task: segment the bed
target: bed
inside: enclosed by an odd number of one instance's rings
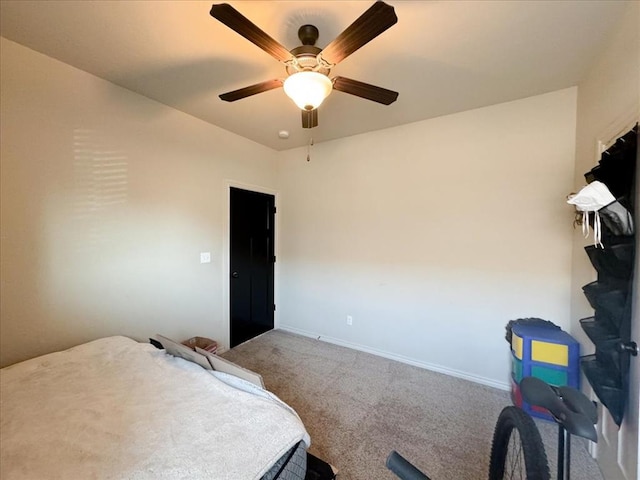
[[[148,344],[142,344],[125,337],[108,337],[0,369],[0,476],[3,480],[24,479],[230,479],[297,480],[304,479],[306,467],[306,449],[310,443],[309,437],[297,414],[274,395],[252,382],[224,372],[208,369]]]

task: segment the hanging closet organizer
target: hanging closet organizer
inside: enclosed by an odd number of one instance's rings
[[[591,245],[584,248],[597,274],[597,280],[584,286],[582,290],[594,311],[594,315],[580,320],[581,327],[595,346],[595,353],[581,358],[581,368],[601,403],[608,409],[617,425],[621,425],[629,390],[629,369],[630,357],[637,348],[631,339],[634,262],[636,251],[635,229],[637,193],[636,174],[638,143],[638,125],[621,137],[603,153],[598,165],[584,175],[588,183],[597,180],[605,184],[616,199],[617,203],[599,211],[602,221],[602,247]]]

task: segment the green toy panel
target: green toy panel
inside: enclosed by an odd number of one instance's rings
[[[531,365],[531,376],[539,378],[544,381],[552,385],[557,386],[562,386],[568,384],[567,370],[562,370],[549,368],[537,365]]]

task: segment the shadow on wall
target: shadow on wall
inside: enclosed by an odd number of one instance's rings
[[[100,247],[105,242],[109,241],[110,235],[114,230],[114,219],[112,214],[128,201],[128,160],[125,154],[112,147],[93,130],[77,128],[74,132],[73,142],[74,160],[74,186],[73,215],[76,225],[76,231],[81,234],[74,237],[77,248],[84,251],[91,251]]]
[[[46,253],[42,272],[44,293],[41,306],[45,308],[42,319],[48,333],[54,332],[59,343],[73,344],[108,333],[107,321],[116,302],[123,301],[122,292],[128,276],[121,273],[121,265],[129,261],[131,244],[127,244],[125,224],[129,199],[129,172],[128,157],[102,134],[92,129],[75,128],[71,140],[72,153],[66,173],[61,173],[60,180],[68,182],[68,186],[46,196],[45,229],[42,234]]]

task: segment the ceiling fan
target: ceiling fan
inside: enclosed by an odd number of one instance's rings
[[[286,93],[302,111],[302,128],[312,128],[318,126],[318,117],[317,108],[333,89],[386,105],[393,103],[398,98],[398,92],[340,76],[329,78],[330,70],[337,64],[395,24],[397,20],[394,8],[381,1],[377,1],[328,45],[324,49],[314,46],[320,34],[314,25],[302,25],[298,31],[298,36],[302,44],[290,51],[266,33],[228,4],[214,4],[209,14],[260,48],[285,65],[287,75],[286,79],[273,79],[219,95],[222,100],[231,102],[283,86]]]

